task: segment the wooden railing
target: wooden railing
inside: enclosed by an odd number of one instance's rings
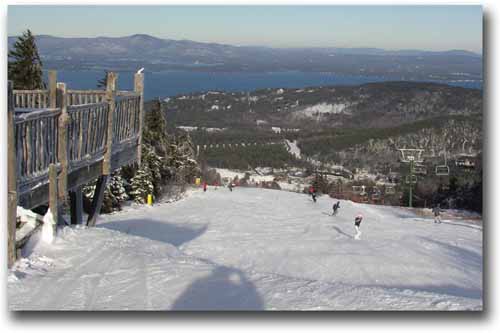
[[[58,143],[58,139],[59,117],[61,113],[61,109],[45,109],[28,113],[18,114],[15,118],[15,147],[17,163],[17,181],[19,185],[18,192],[23,192],[27,189],[23,188],[30,183],[32,184],[38,180],[42,181],[47,179],[49,165],[58,163],[57,151]]]
[[[99,103],[106,102],[106,90],[67,90],[67,105],[79,105],[86,104]],[[131,91],[125,91],[116,91],[116,96],[139,96],[137,92]]]
[[[106,148],[109,104],[105,103],[86,104],[80,105],[68,106],[67,110],[69,118],[68,127],[68,159],[70,169],[75,169],[85,164],[91,163],[102,158]]]
[[[59,164],[58,153],[59,119],[61,109],[50,109],[46,108],[30,112],[16,113],[15,122],[16,153],[18,170],[17,179],[19,184],[31,183],[35,180],[47,180],[49,164]],[[67,107],[68,120],[67,125],[67,156],[69,168],[74,170],[95,162],[103,158],[108,137],[108,124],[109,102],[71,105]],[[112,140],[113,145],[117,145],[138,139],[140,132],[141,102],[141,96],[135,93],[122,97],[117,97],[114,103]]]
[[[106,102],[106,92],[103,90],[67,90],[67,106],[76,105],[89,104]]]
[[[114,114],[113,127],[113,144],[123,143],[132,139],[136,139],[139,135],[140,107],[141,96],[136,94],[123,97],[118,97],[116,100],[116,106]]]
[[[27,108],[34,109],[47,108],[49,105],[49,90],[14,90],[14,104],[15,108]]]

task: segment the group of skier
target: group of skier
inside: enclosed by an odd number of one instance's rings
[[[354,223],[354,225],[356,233],[354,237],[354,239],[359,239],[361,235],[360,226],[361,223],[363,219],[363,215],[360,213],[355,216]],[[316,203],[317,199],[317,193],[315,188],[311,185],[309,188],[309,194],[311,197],[314,203]],[[332,209],[332,216],[336,216],[338,213],[340,206],[340,201],[338,201],[333,204]]]
[[[363,219],[363,215],[360,213],[355,216],[354,224],[356,232],[355,239],[357,239],[361,236],[360,225]],[[442,223],[441,216],[441,209],[439,204],[433,207],[432,212],[434,215],[434,223],[440,224]],[[317,202],[317,195],[316,190],[312,184],[309,188],[309,194],[312,198],[313,202]],[[340,207],[340,201],[338,201],[333,204],[332,211],[333,209],[332,216],[336,216]]]
[[[360,213],[355,216],[354,225],[356,233],[353,239],[359,239],[361,235],[360,226],[364,216]],[[441,209],[439,204],[432,209],[434,216],[434,223],[441,223],[441,216],[440,218]],[[315,204],[317,201],[317,192],[312,184],[309,188],[309,194]],[[333,204],[332,209],[332,216],[337,216],[340,206],[340,201],[338,201]],[[203,191],[206,192],[207,190],[207,182],[203,182]],[[228,188],[232,193],[233,186],[232,182],[229,182]]]

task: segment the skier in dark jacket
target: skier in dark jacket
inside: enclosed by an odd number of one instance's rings
[[[433,208],[432,211],[434,214],[434,223],[441,223],[441,218],[440,213],[441,215],[441,209],[439,204]]]
[[[333,211],[332,215],[336,215],[338,210],[340,207],[340,201],[337,201],[333,206]]]
[[[206,180],[203,184],[203,191],[206,192],[207,190],[207,184]]]
[[[360,214],[356,215],[354,225],[355,225],[356,235],[355,234],[354,239],[359,239],[360,235],[361,237],[360,225],[363,219],[363,215],[359,213]]]
[[[229,182],[228,187],[231,192],[232,192],[232,188],[233,188],[232,182]]]

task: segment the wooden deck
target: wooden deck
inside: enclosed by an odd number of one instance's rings
[[[116,91],[116,73],[108,73],[106,90],[69,90],[64,83],[56,83],[56,73],[52,70],[49,74],[49,86],[47,90],[13,90],[9,81],[8,101],[9,141],[8,153],[9,229],[9,266],[15,261],[16,251],[15,237],[16,213],[17,206],[31,209],[47,203],[58,221],[61,205],[70,202],[72,223],[81,223],[82,186],[94,180],[98,180],[92,206],[93,210],[86,224],[94,225],[101,206],[105,186],[109,175],[115,170],[125,165],[140,161],[142,124],[143,120],[143,73],[136,73],[134,79],[134,91]]]

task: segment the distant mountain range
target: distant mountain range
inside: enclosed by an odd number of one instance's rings
[[[204,43],[187,40],[162,39],[143,34],[121,37],[65,38],[39,34],[36,38],[38,47],[46,68],[65,69],[98,69],[131,70],[141,66],[151,71],[172,70],[221,71],[307,71],[330,72],[349,75],[377,75],[396,79],[437,80],[482,80],[482,55],[462,50],[453,50],[441,52],[416,50],[388,50],[373,48],[278,48],[251,46],[237,46],[213,43]],[[17,37],[8,37],[8,44],[10,49]]]

